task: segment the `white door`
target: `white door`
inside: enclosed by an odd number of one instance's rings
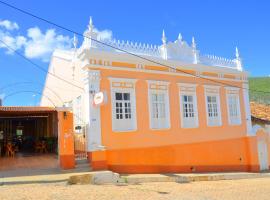
[[[258,153],[260,166],[260,170],[268,170],[268,156],[267,145],[265,141],[258,141]]]

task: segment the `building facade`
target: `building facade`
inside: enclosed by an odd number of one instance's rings
[[[91,18],[88,27],[84,34],[84,39],[81,46],[77,48],[78,41],[74,37],[74,48],[68,51],[56,50],[52,57],[49,72],[71,81],[75,87],[48,74],[43,92],[48,97],[60,106],[65,105],[73,108],[75,132],[86,131],[88,159],[94,169],[110,169],[117,172],[126,173],[182,172],[223,171],[255,171],[261,169],[258,153],[257,136],[252,133],[248,91],[247,73],[243,69],[241,60],[237,47],[234,59],[227,59],[209,55],[202,55],[196,46],[194,37],[190,45],[184,41],[180,33],[175,42],[168,42],[163,30],[162,45],[156,46],[101,38],[94,27]],[[42,98],[41,106],[51,106],[47,98]],[[263,156],[264,162],[268,157],[268,148]],[[54,94],[47,88],[54,89]]]

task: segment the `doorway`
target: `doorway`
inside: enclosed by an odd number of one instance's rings
[[[58,135],[57,112],[53,110],[44,111],[32,110],[22,111],[15,110],[17,111],[0,112],[0,160],[1,165],[0,170],[10,170],[22,168],[32,169],[57,167],[58,163]]]

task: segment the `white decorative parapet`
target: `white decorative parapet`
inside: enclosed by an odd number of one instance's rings
[[[101,39],[98,36],[99,33],[94,29],[92,18],[90,18],[89,24],[87,29],[84,34],[85,38],[79,52],[85,49],[97,48],[106,51],[113,51],[125,53],[129,53],[146,56],[158,58],[166,60],[175,60],[193,64],[201,64],[210,66],[214,66],[230,68],[235,70],[242,71],[242,64],[238,49],[236,47],[235,59],[228,59],[219,57],[212,55],[200,55],[199,51],[196,47],[195,39],[193,37],[191,45],[184,41],[181,34],[180,34],[175,42],[168,42],[163,29],[162,36],[162,43],[160,46],[130,42],[128,41],[124,41],[108,39]],[[74,39],[74,46],[76,49],[77,43]]]
[[[110,40],[108,41],[103,41],[107,44],[118,49],[125,50],[125,51],[142,55],[144,55],[158,57],[160,57],[160,52],[158,46],[154,45],[144,44],[139,43],[139,44],[136,42],[130,42],[128,41],[126,42],[118,40]],[[104,44],[103,46],[105,46]]]
[[[236,59],[228,59],[220,57],[219,57],[212,55],[201,55],[200,58],[200,63],[206,65],[212,66],[227,67],[237,69],[237,66]]]

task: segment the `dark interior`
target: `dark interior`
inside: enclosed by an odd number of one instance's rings
[[[57,135],[57,113],[52,111],[50,112],[14,112],[0,113],[0,148],[1,156],[11,156],[7,155],[8,147],[6,146],[10,145],[14,151],[15,156],[20,155],[25,156],[30,155],[30,156],[39,154],[50,153],[57,153],[58,140]]]

